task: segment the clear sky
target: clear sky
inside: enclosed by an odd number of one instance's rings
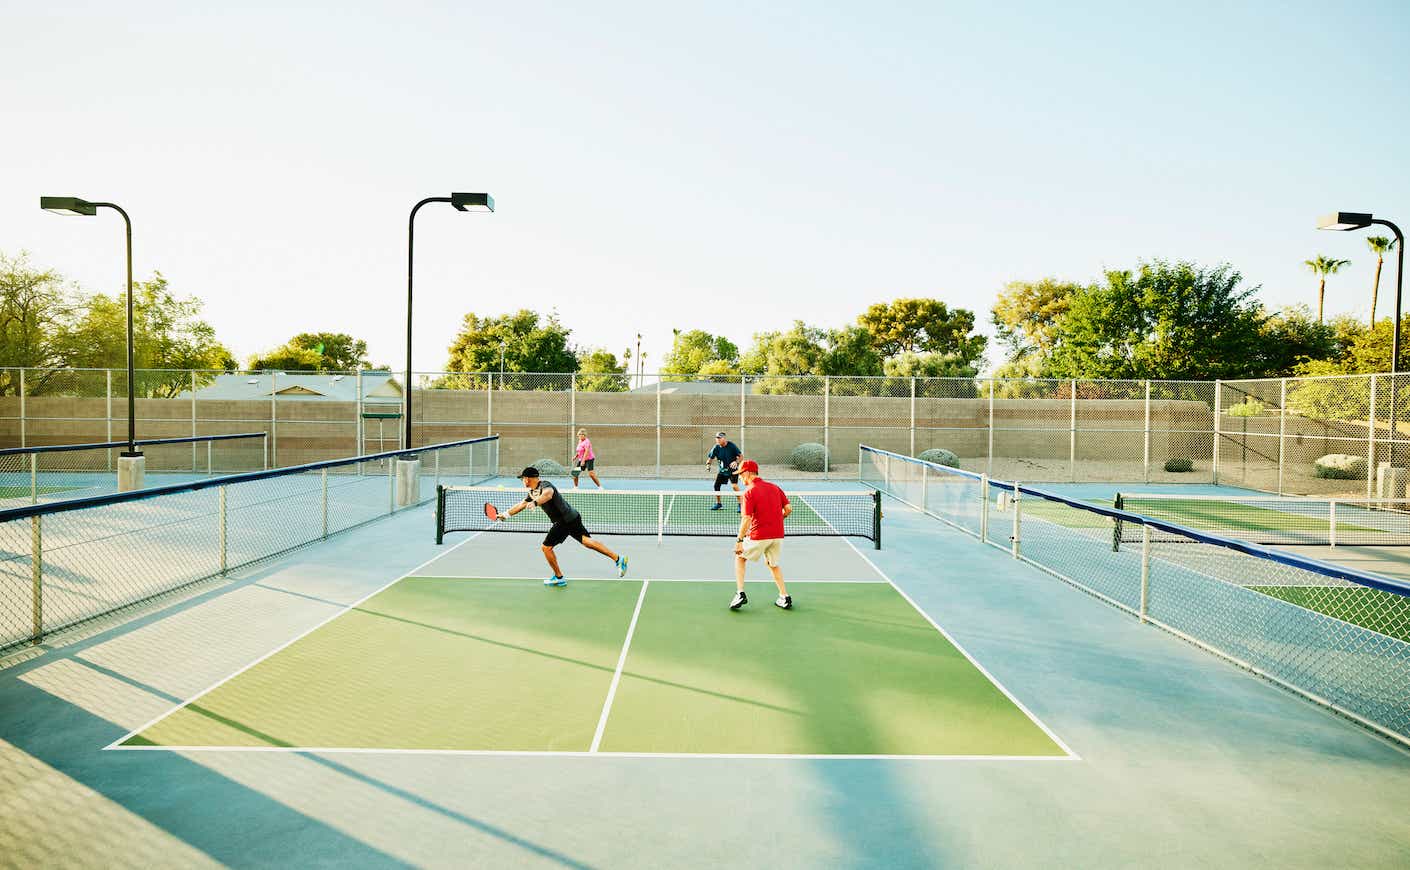
[[[993,298],[1006,281],[1051,275],[1080,280],[1154,256],[1234,263],[1272,307],[1315,302],[1316,282],[1301,261],[1320,253],[1354,260],[1329,282],[1328,311],[1367,314],[1373,261],[1360,233],[1316,233],[1315,216],[1335,209],[1372,211],[1410,227],[1410,2],[1340,2],[706,3],[85,3],[0,0],[0,251],[25,251],[94,291],[122,288],[121,229],[116,215],[66,220],[37,210],[41,193],[118,201],[134,216],[138,276],[160,269],[179,292],[204,298],[207,318],[242,360],[303,330],[347,331],[368,340],[375,361],[402,366],[407,211],[422,196],[489,190],[499,205],[493,216],[424,208],[418,221],[416,368],[437,369],[465,311],[491,315],[522,307],[558,311],[578,342],[620,352],[641,331],[651,361],[668,349],[672,327],[707,329],[739,341],[796,319],[838,327],[874,300],[926,294],[975,311],[986,332]],[[1387,265],[1381,314],[1387,313],[1394,270]]]

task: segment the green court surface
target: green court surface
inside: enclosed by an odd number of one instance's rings
[[[1261,585],[1246,587],[1263,594],[1402,641],[1410,642],[1410,618],[1401,597],[1376,589],[1354,586],[1313,586]]]
[[[734,613],[725,608],[732,585],[715,581],[579,580],[564,589],[546,589],[536,581],[410,577],[394,584],[120,742],[125,747],[264,747],[475,752],[537,752],[833,756],[974,756],[1066,758],[1069,754],[888,583],[874,582],[792,583],[797,606],[789,613],[775,608],[759,584],[748,608]]]
[[[0,499],[9,499],[29,497],[34,494],[43,495],[72,491],[83,487],[48,485],[43,485],[33,488],[26,482],[22,485],[0,485]]]

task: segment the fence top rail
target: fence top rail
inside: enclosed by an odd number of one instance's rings
[[[126,447],[128,442],[124,441],[24,447],[0,449],[0,456],[39,453],[49,453]],[[242,439],[267,438],[268,432],[251,432],[230,434],[189,436],[154,439],[137,439],[134,444],[141,446],[218,441]]]
[[[946,473],[969,478],[975,481],[984,481],[985,476],[972,472],[924,460],[894,452],[861,444],[858,449],[862,452],[867,452],[895,458],[913,464],[925,466]],[[1069,430],[1063,429],[1064,433]]]
[[[152,498],[161,496],[202,490],[327,469],[397,458],[413,458],[423,452],[453,448],[484,442],[498,442],[499,434],[474,438],[341,459],[329,460],[263,471],[240,473],[145,489],[0,510],[0,523],[42,515],[80,510]]]
[[[1082,502],[1039,488],[1008,481],[988,479],[989,486],[997,489],[1035,496],[1073,508],[1113,519],[1153,528],[1184,537],[1196,542],[1213,545],[1320,575],[1410,598],[1410,583],[1358,570],[1285,551],[1216,534],[1196,530],[1173,523],[1118,509]],[[862,450],[887,455],[913,464],[924,465],[943,473],[975,479],[983,479],[972,473],[863,445]]]

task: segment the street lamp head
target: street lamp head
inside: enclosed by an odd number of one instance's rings
[[[1321,230],[1329,230],[1346,231],[1364,228],[1372,224],[1373,216],[1369,213],[1335,212],[1323,216],[1318,219],[1317,228]]]
[[[451,205],[459,211],[494,212],[494,200],[488,193],[451,193]]]
[[[40,208],[58,215],[71,216],[95,216],[97,209],[94,204],[75,197],[63,197],[41,196]]]

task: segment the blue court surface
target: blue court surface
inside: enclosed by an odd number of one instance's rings
[[[701,757],[580,751],[531,753],[414,751],[390,739],[370,747],[109,748],[221,684],[234,688],[244,670],[308,635],[402,576],[535,579],[543,572],[537,537],[491,533],[433,544],[433,508],[413,509],[294,552],[118,620],[97,623],[10,657],[0,677],[0,861],[10,866],[69,866],[900,867],[1410,867],[1410,755],[1396,745],[889,498],[882,551],[833,539],[798,539],[787,545],[800,589],[865,580],[902,597],[933,627],[1062,751],[920,757],[829,757],[828,752]],[[729,590],[729,542],[638,539],[609,541],[632,556],[635,579],[689,580]],[[699,698],[745,650],[715,661],[708,641],[669,661],[672,684]],[[907,653],[860,610],[848,642],[871,646],[881,662]],[[384,669],[426,651],[369,642],[359,648],[361,670]],[[565,549],[564,569],[581,584],[607,575],[607,561]],[[671,705],[656,709],[631,683],[633,666],[624,650],[623,696],[670,729]],[[772,583],[753,565],[751,618],[771,618]],[[452,660],[418,693],[453,689],[469,662]],[[679,607],[723,607],[723,598],[672,585]],[[279,687],[302,698],[326,691],[315,669]],[[487,713],[425,703],[437,725]],[[747,699],[711,694],[707,709],[734,716]],[[642,617],[643,641],[670,648],[670,635]],[[785,668],[807,668],[777,644],[760,649]],[[379,704],[420,704],[390,693],[357,700],[362,710]],[[787,680],[770,685],[775,708],[790,709]],[[640,731],[640,739],[672,746],[688,735]],[[620,488],[663,488],[680,482],[612,482]],[[513,710],[515,723],[545,720],[529,707]],[[735,716],[729,727],[747,738],[751,718]],[[846,480],[795,489],[856,488]]]

